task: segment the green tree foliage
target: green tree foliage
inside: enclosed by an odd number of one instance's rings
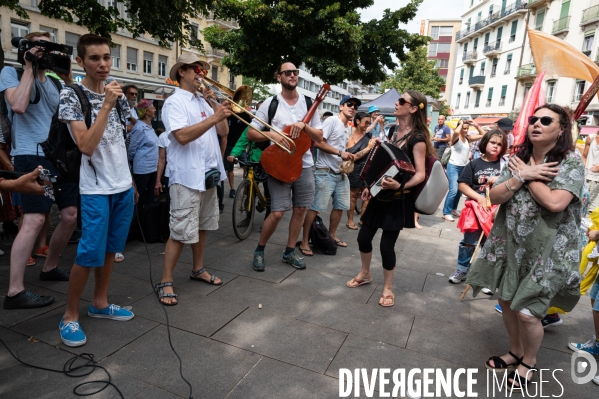
[[[240,29],[228,31],[221,30],[218,26],[211,26],[204,31],[205,37],[212,47],[225,50],[230,54],[222,61],[233,73],[256,78],[266,83],[275,82],[274,72],[282,61],[291,61],[297,66],[304,63],[311,73],[330,83],[338,83],[345,79],[354,80],[358,79],[367,84],[377,83],[385,79],[385,68],[394,69],[398,65],[393,61],[392,54],[403,60],[406,51],[415,49],[427,43],[430,38],[406,32],[401,27],[415,17],[418,7],[424,0],[412,0],[404,7],[396,11],[386,10],[380,20],[361,22],[358,10],[372,5],[374,0],[353,0],[341,2],[337,0],[284,0],[280,1],[264,0],[226,0],[216,13],[223,18],[233,18],[238,21]]]
[[[445,116],[448,117],[451,115],[451,109],[450,105],[445,101],[447,100],[443,100],[439,101],[439,103],[441,106],[441,108],[439,112],[440,114]]]
[[[258,102],[264,100],[272,95],[270,91],[268,86],[257,79],[244,76],[242,83],[249,86],[253,88],[253,100]]]
[[[135,38],[147,33],[157,40],[162,47],[170,47],[172,43],[179,42],[182,46],[187,44],[201,48],[201,42],[196,38],[190,37],[191,27],[190,18],[208,14],[210,8],[217,7],[220,0],[182,0],[173,1],[151,0],[128,0],[118,1],[119,5],[127,12],[128,18],[123,18],[118,7],[104,7],[96,0],[40,0],[38,7],[43,15],[86,27],[91,32],[107,37],[121,29],[127,29]],[[29,19],[27,12],[20,5],[18,0],[0,0],[0,5],[15,11],[20,18]]]
[[[441,91],[441,87],[445,85],[445,80],[439,76],[434,60],[428,60],[427,55],[427,50],[425,46],[422,46],[409,52],[406,57],[401,63],[401,67],[393,72],[380,86],[384,89],[395,88],[398,92],[402,93],[408,90],[416,90],[424,94],[437,99]]]

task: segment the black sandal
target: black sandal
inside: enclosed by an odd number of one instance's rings
[[[519,358],[510,351],[507,353],[512,356],[517,361],[514,363],[507,364],[503,359],[498,356],[494,356],[488,359],[485,364],[487,369],[491,370],[502,371],[517,368],[523,358]],[[494,361],[494,366],[490,365],[490,361]]]
[[[531,380],[527,379],[525,375],[518,375],[516,369],[509,374],[507,378],[508,382],[508,389],[520,389],[524,386],[527,388],[532,379]],[[534,366],[530,366],[520,361],[521,365],[530,370],[528,373],[533,373],[537,371],[536,365]],[[518,386],[513,385],[517,381]],[[510,383],[510,379],[513,381]]]
[[[218,286],[223,284],[222,280],[218,284],[214,282],[216,277],[215,275],[211,274],[210,276],[210,280],[206,280],[199,277],[198,276],[206,271],[206,270],[207,269],[203,268],[196,272],[192,271],[190,278],[190,279],[195,281],[199,281],[212,285],[216,285]]]
[[[178,304],[178,299],[176,302],[172,303],[166,303],[161,300],[164,298],[177,298],[179,294],[171,293],[164,293],[163,288],[166,287],[172,287],[174,283],[170,282],[166,282],[164,283],[160,283],[155,285],[156,291],[157,289],[156,293],[160,302],[165,306],[174,306]]]

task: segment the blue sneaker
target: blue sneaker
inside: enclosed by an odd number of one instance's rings
[[[107,307],[103,309],[97,309],[90,304],[88,310],[88,316],[95,318],[103,318],[120,321],[126,321],[131,319],[134,317],[134,313],[127,309],[121,307],[117,305],[112,304]]]
[[[590,340],[585,343],[572,343],[572,342],[568,344],[568,348],[576,352],[580,351],[584,351],[594,356],[599,356],[599,342],[596,341],[596,337],[594,336]]]
[[[64,344],[70,347],[76,347],[84,345],[86,342],[86,335],[81,329],[78,321],[72,321],[65,324],[62,318],[59,324],[59,330],[61,338]]]
[[[292,266],[297,269],[305,269],[306,265],[302,258],[298,256],[295,252],[290,252],[292,253],[286,254],[284,252],[282,261],[285,263],[289,263]]]
[[[495,305],[495,309],[498,313],[502,314],[502,309],[500,305],[498,304]]]
[[[562,324],[563,324],[563,320],[558,316],[560,315],[556,313],[553,315],[548,315],[544,317],[541,321],[542,321],[542,325],[544,329],[550,327],[558,326]]]
[[[264,256],[265,256],[264,251],[260,251],[256,250],[254,253],[253,264],[253,269],[256,271],[261,272],[265,271],[265,267]]]

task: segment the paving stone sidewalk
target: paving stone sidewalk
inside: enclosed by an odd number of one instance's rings
[[[477,368],[477,397],[488,397],[485,364],[488,357],[505,353],[509,345],[500,315],[494,311],[496,296],[458,299],[465,286],[448,284],[447,278],[455,269],[460,234],[453,223],[445,222],[437,215],[420,217],[423,230],[402,230],[396,248],[398,260],[394,281],[395,307],[383,308],[377,304],[384,284],[379,248],[376,244],[372,264],[373,283],[351,290],[344,284],[360,271],[360,259],[356,241],[357,233],[345,227],[345,214],[337,235],[349,244],[334,256],[318,254],[306,258],[307,270],[298,270],[280,261],[287,237],[288,214],[266,248],[266,272],[258,273],[251,269],[252,255],[258,239],[261,217],[256,218],[253,235],[241,242],[233,234],[230,212],[233,200],[226,198],[219,231],[208,232],[204,265],[225,282],[217,287],[189,280],[193,256],[186,246],[175,271],[174,283],[180,305],[167,308],[171,339],[183,362],[183,373],[193,388],[194,398],[299,398],[339,398],[339,369],[349,369],[404,368]],[[165,315],[153,292],[150,280],[160,282],[165,244],[148,244],[132,241],[127,244],[124,263],[115,265],[108,301],[131,307],[137,316],[127,323],[88,318],[85,310],[92,298],[93,282],[88,283],[80,305],[82,327],[87,334],[88,344],[77,349],[63,346],[57,328],[66,303],[67,282],[40,282],[38,277],[43,259],[37,258],[38,265],[26,269],[26,287],[41,295],[54,295],[56,304],[39,310],[0,310],[0,337],[21,360],[57,370],[74,354],[93,353],[126,398],[187,398],[190,390],[180,377],[178,363],[169,346]],[[546,331],[538,359],[538,367],[553,370],[563,388],[545,371],[542,394],[573,398],[599,398],[599,385],[575,385],[570,376],[571,351],[567,347],[568,341],[585,342],[593,335],[590,301],[586,296],[573,312],[563,317],[564,325]],[[81,380],[21,366],[0,345],[0,398],[73,398],[72,388],[81,382],[106,378],[100,370]],[[0,301],[8,285],[11,240],[3,239],[0,246],[6,253],[0,259]],[[75,257],[76,245],[68,244],[58,266],[69,269]],[[110,386],[92,398],[115,398],[119,396]],[[373,397],[382,397],[376,384]],[[507,397],[505,391],[495,393],[495,397]],[[539,392],[529,391],[530,397],[540,397]],[[359,397],[367,397],[361,388]],[[236,184],[241,180],[237,169]],[[321,216],[328,223],[328,213]]]

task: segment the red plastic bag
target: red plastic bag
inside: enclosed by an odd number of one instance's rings
[[[494,213],[498,206],[499,205],[491,205],[491,208],[487,208],[481,207],[477,201],[473,200],[466,200],[464,208],[461,213],[457,226],[461,231],[462,233],[469,232],[474,232],[482,228],[482,229],[487,237],[493,224]]]

